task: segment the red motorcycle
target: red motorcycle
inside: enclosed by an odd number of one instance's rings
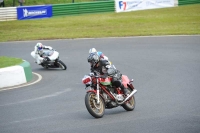
[[[96,118],[100,118],[103,117],[106,108],[107,109],[114,108],[120,106],[122,106],[125,110],[130,111],[134,110],[135,106],[135,100],[134,95],[137,91],[132,84],[133,80],[134,79],[130,80],[129,79],[126,75],[122,75],[122,81],[123,85],[127,88],[129,93],[126,96],[120,88],[113,87],[111,83],[112,79],[111,77],[103,78],[102,78],[99,76],[97,76],[92,73],[88,74],[90,75],[85,75],[82,81],[86,86],[87,92],[85,96],[85,104],[88,111],[92,116]]]

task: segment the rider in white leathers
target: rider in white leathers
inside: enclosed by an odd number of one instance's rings
[[[44,58],[42,57],[43,51],[43,49],[48,49],[52,50],[53,48],[50,46],[46,46],[39,42],[35,45],[34,49],[35,50],[31,52],[32,57],[35,58],[35,62],[39,65],[44,62]]]

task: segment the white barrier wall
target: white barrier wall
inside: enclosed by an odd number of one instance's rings
[[[115,0],[115,8],[116,12],[126,12],[140,10],[152,9],[159,8],[174,7],[175,4],[174,0]]]
[[[10,67],[2,68],[0,70],[0,88],[12,86],[22,84],[27,82],[26,79],[26,77],[24,73],[24,68],[21,66],[14,66]]]
[[[0,21],[4,21],[17,20],[17,8],[15,7],[3,7],[5,8],[0,8]]]

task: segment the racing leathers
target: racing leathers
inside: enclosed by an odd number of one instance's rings
[[[40,50],[39,51],[37,46],[34,47],[34,51],[31,52],[31,54],[33,57],[34,59],[35,57],[35,61],[38,65],[42,65],[40,64],[44,62],[44,58],[42,57],[43,53],[43,49],[47,49],[51,50],[54,49],[50,46],[48,46],[42,45],[42,49]]]
[[[127,90],[124,86],[121,81],[122,77],[122,75],[119,70],[116,69],[114,65],[109,65],[111,64],[107,61],[109,60],[106,60],[100,59],[98,63],[93,67],[91,67],[91,72],[92,72],[97,75],[101,75],[102,78],[106,78],[108,76],[112,77],[112,81],[111,81],[113,86],[117,87],[116,88],[120,87],[124,93],[125,94],[127,94]]]

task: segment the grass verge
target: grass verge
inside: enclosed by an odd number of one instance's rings
[[[38,5],[53,4],[62,4],[71,3],[86,2],[93,2],[97,0],[24,0],[26,1],[22,4],[25,6]],[[18,0],[4,0],[5,6],[6,7],[12,7],[13,5],[15,6],[19,6]],[[96,1],[100,1],[102,0],[98,0]]]
[[[77,16],[69,16],[55,17],[47,19],[28,20],[18,21],[12,21],[0,22],[0,37],[1,35],[0,42],[12,41],[33,40],[58,39],[88,38],[105,37],[113,37],[136,36],[163,35],[189,35],[200,34],[200,4],[194,4],[196,5],[191,5],[168,8],[156,9],[137,11],[122,13],[112,13],[92,14],[88,14]]]
[[[6,67],[18,65],[22,63],[24,61],[21,59],[12,57],[0,56],[0,68],[5,68]]]

